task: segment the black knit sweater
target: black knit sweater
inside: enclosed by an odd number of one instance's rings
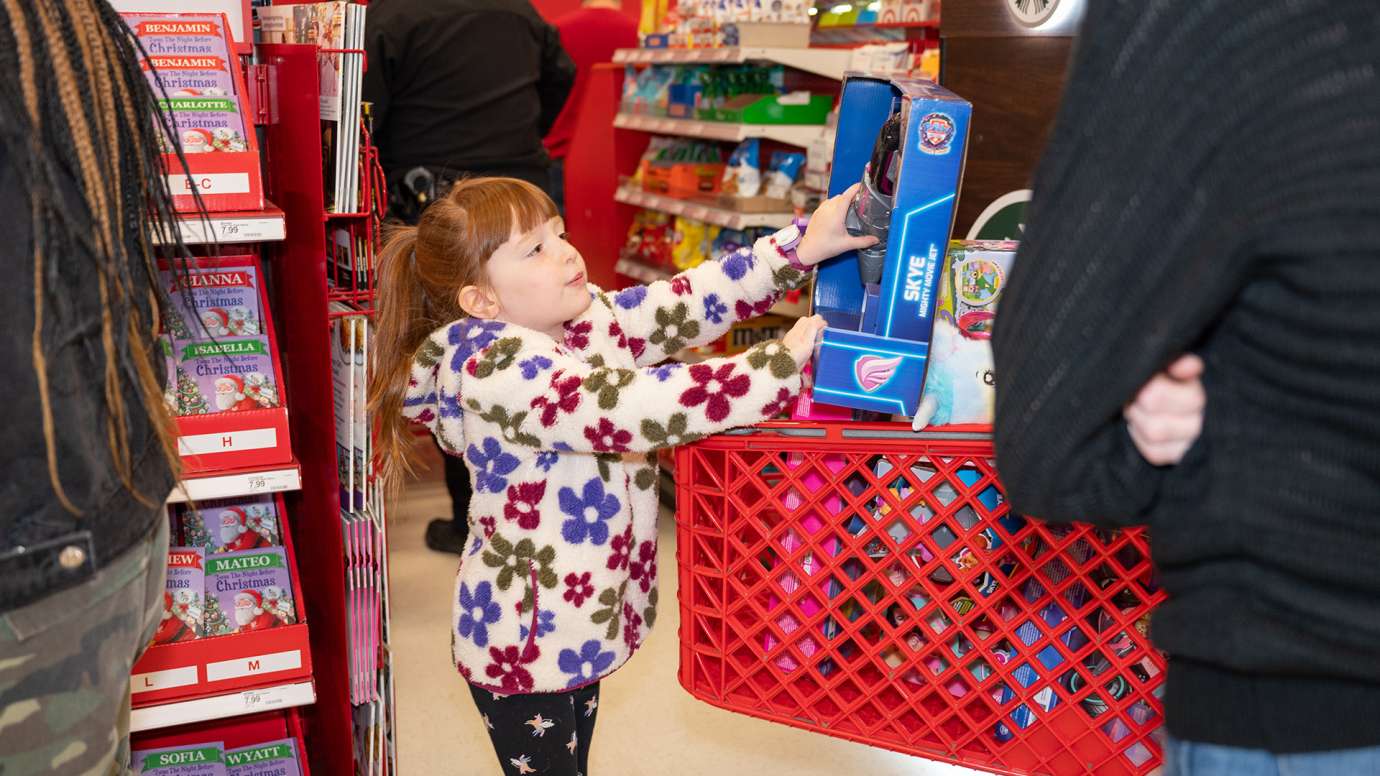
[[[1288,752],[1380,744],[1380,2],[1370,0],[1197,0],[1182,2],[1091,1],[1068,80],[1065,102],[1037,176],[1030,220],[995,333],[998,465],[1015,509],[1050,520],[1150,526],[1153,557],[1170,599],[1155,613],[1151,636],[1171,657],[1166,698],[1167,725],[1179,738]],[[1136,452],[1121,418],[1122,407],[1152,375],[1186,350],[1204,356],[1209,400],[1203,437],[1178,467],[1153,468]]]

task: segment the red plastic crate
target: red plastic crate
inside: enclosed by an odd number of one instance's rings
[[[782,423],[703,440],[678,450],[676,463],[681,616],[681,684],[696,698],[730,710],[922,757],[1005,774],[1147,774],[1159,764],[1163,660],[1146,636],[1151,609],[1161,600],[1144,533],[1079,526],[1049,526],[1009,513],[996,477],[990,440],[982,434],[914,434],[903,424]]]

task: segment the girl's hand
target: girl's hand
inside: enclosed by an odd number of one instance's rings
[[[822,315],[813,315],[798,320],[787,334],[783,337],[782,342],[793,358],[798,368],[802,368],[812,355],[816,342],[826,325]]]
[[[1177,465],[1201,435],[1207,398],[1201,379],[1205,368],[1204,362],[1197,355],[1184,355],[1145,385],[1132,403],[1125,408],[1123,414],[1136,447],[1148,462],[1156,466]]]
[[[827,259],[848,251],[869,247],[877,243],[877,238],[870,236],[855,237],[848,234],[844,225],[848,207],[862,183],[857,183],[839,195],[824,201],[810,218],[808,227],[796,250],[797,259],[806,266],[813,266]]]

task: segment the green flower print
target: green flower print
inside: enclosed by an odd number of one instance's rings
[[[621,453],[600,453],[595,455],[600,475],[603,482],[608,483],[612,481],[612,464],[619,463],[623,460]]]
[[[760,370],[769,367],[772,375],[780,380],[793,376],[798,369],[794,360],[784,345],[779,341],[775,340],[761,343],[751,349],[747,358],[749,365],[754,369]]]
[[[649,629],[654,626],[657,614],[657,608],[659,596],[657,587],[652,587],[648,595],[649,606],[644,609],[643,616],[646,624]]]
[[[634,381],[636,374],[632,370],[609,368],[600,368],[591,372],[584,380],[583,387],[588,392],[597,394],[599,408],[606,410],[613,410],[617,405],[621,390],[629,385]]]
[[[429,338],[422,343],[415,356],[415,361],[420,365],[426,368],[430,368],[436,366],[440,361],[444,353],[444,347]]]
[[[496,582],[499,589],[505,591],[511,588],[515,577],[521,576],[530,598],[533,592],[530,588],[530,580],[535,566],[538,584],[543,588],[554,589],[558,582],[557,574],[552,567],[556,557],[554,546],[547,545],[538,550],[531,539],[524,538],[515,545],[496,532],[490,540],[490,549],[485,551],[482,558],[486,566],[500,569]]]
[[[498,426],[502,429],[502,436],[505,441],[532,447],[541,447],[541,441],[538,437],[521,432],[521,428],[528,414],[527,411],[515,412],[510,416],[507,409],[500,405],[495,405],[487,412],[480,413],[481,418]],[[479,411],[479,407],[475,406],[474,410]]]
[[[506,337],[498,340],[484,350],[480,357],[469,362],[468,367],[470,374],[478,378],[486,378],[498,371],[502,371],[513,364],[516,356],[522,347],[522,339],[515,337]]]
[[[608,623],[605,640],[616,640],[619,636],[619,626],[622,609],[627,586],[627,579],[616,589],[608,588],[601,592],[598,601],[604,607],[591,614],[591,622],[596,624]]]
[[[784,290],[793,290],[802,286],[804,281],[808,278],[809,274],[789,265],[785,265],[776,271],[773,276],[777,288]]]
[[[673,308],[659,307],[654,314],[658,328],[649,338],[650,343],[661,347],[665,353],[670,354],[677,352],[686,346],[688,341],[700,336],[700,326],[697,321],[689,319],[689,311],[685,302],[679,302]]]
[[[660,447],[673,447],[695,441],[704,435],[687,433],[688,418],[687,414],[678,412],[671,415],[665,426],[655,420],[644,419],[641,425],[642,435],[651,442]]]
[[[656,485],[658,477],[657,469],[653,467],[644,467],[638,469],[634,478],[634,483],[639,490],[648,490]]]

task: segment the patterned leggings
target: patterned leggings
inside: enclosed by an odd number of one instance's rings
[[[470,690],[488,731],[504,776],[524,776],[529,773],[547,776],[587,776],[589,752],[597,715],[599,687],[597,683],[568,692],[503,696],[470,685]]]

